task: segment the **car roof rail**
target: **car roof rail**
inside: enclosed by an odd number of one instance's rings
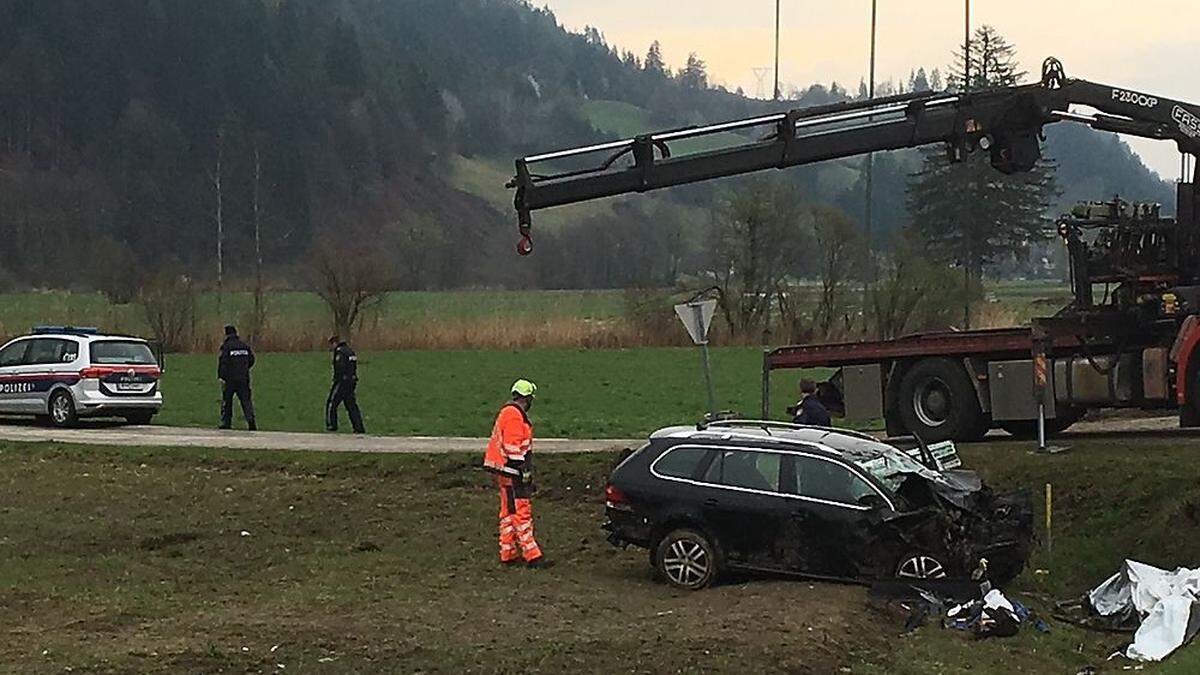
[[[864,440],[879,441],[879,439],[863,432],[847,429],[814,425],[805,425],[785,422],[766,420],[721,420],[707,423],[703,425],[697,425],[697,429],[702,431],[712,427],[723,428],[761,428],[769,433],[770,429],[795,430],[817,430],[843,434]]]
[[[53,326],[44,325],[38,325],[33,327],[32,334],[37,335],[51,335],[51,334],[84,336],[91,335],[100,335],[100,330],[95,327]]]

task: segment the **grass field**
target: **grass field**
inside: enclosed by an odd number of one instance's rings
[[[506,400],[508,388],[518,377],[527,377],[539,384],[539,397],[533,415],[540,437],[637,438],[662,425],[697,422],[706,409],[699,354],[694,348],[618,350],[562,350],[370,352],[361,353],[359,397],[370,433],[394,435],[487,436],[498,407]],[[260,428],[284,431],[321,431],[322,415],[330,380],[329,357],[323,353],[294,354],[262,353],[253,375]],[[204,355],[169,356],[163,386],[166,406],[157,423],[188,426],[215,426],[219,401],[215,357]],[[720,348],[712,350],[711,360],[719,407],[757,417],[760,411],[762,350],[751,348]],[[796,399],[796,373],[779,373],[773,379],[773,398],[778,415]]]
[[[559,566],[547,571],[503,570],[495,563],[495,497],[474,456],[371,456],[0,445],[0,638],[0,660],[8,672],[632,672],[1074,673],[1088,664],[1116,673],[1127,663],[1104,661],[1127,637],[1086,631],[1052,619],[1049,635],[1026,628],[1016,637],[978,642],[932,624],[901,637],[904,617],[871,603],[862,587],[741,577],[700,593],[678,593],[653,580],[643,552],[614,550],[602,540],[603,479],[614,458],[608,455],[550,456],[539,462],[542,488],[535,503],[538,537]],[[1008,591],[1044,615],[1052,599],[1076,596],[1110,574],[1125,556],[1164,566],[1200,563],[1199,469],[1193,460],[1197,441],[1078,441],[1069,455],[1033,457],[1019,443],[964,447],[964,458],[998,488],[1040,490],[1048,480],[1056,487],[1055,554],[1036,554],[1029,570]],[[1147,673],[1194,673],[1200,666],[1200,646],[1193,645]]]

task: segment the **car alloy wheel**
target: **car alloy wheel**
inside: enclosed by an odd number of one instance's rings
[[[657,549],[657,568],[662,577],[674,586],[689,590],[698,590],[710,584],[716,575],[717,565],[713,546],[703,534],[687,529],[672,532],[662,539]]]
[[[939,561],[932,557],[925,555],[914,555],[903,560],[898,566],[896,576],[901,578],[922,579],[938,579],[947,577],[945,569]]]
[[[699,582],[708,574],[710,562],[706,552],[697,542],[681,540],[673,543],[668,554],[664,559],[664,568],[669,578],[680,586],[691,586]]]
[[[73,420],[73,404],[69,396],[62,394],[56,395],[51,403],[51,417],[53,422],[59,426],[64,426],[70,424]]]

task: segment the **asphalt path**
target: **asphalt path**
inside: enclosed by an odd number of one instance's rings
[[[459,437],[406,437],[262,431],[256,432],[158,426],[133,426],[102,422],[86,422],[78,428],[60,429],[22,421],[0,421],[0,440],[14,442],[50,442],[113,446],[218,448],[240,450],[280,450],[326,452],[420,454],[467,452],[482,453],[488,439]],[[1120,417],[1080,422],[1059,437],[1062,442],[1077,439],[1149,440],[1154,438],[1197,437],[1198,431],[1179,429],[1177,417]],[[538,453],[570,453],[613,452],[643,444],[645,440],[627,439],[579,439],[539,438],[534,443]],[[1002,432],[992,431],[987,441],[1003,441],[1012,438]]]

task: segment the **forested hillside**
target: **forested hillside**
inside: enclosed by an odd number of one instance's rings
[[[733,118],[780,106],[710,87],[700,57],[673,71],[652,49],[645,54],[618,53],[595,28],[578,35],[561,29],[552,14],[519,0],[135,0],[113,3],[78,0],[0,0],[0,283],[10,286],[129,286],[158,271],[185,272],[209,284],[220,274],[232,285],[251,278],[260,257],[271,279],[299,284],[314,242],[341,241],[340,256],[381,255],[392,264],[397,288],[439,288],[474,285],[599,287],[672,282],[702,254],[703,230],[716,192],[712,185],[554,212],[544,217],[538,257],[518,262],[505,182],[514,155],[675,125]],[[1171,191],[1114,138],[1077,129],[1052,131],[1048,142],[1067,198],[1102,198],[1114,193],[1169,202]],[[856,218],[864,206],[858,160],[790,171],[787,178],[811,200],[835,204]],[[904,191],[920,157],[904,151],[877,159],[875,212],[879,229],[894,230],[907,222]],[[847,89],[833,84],[796,91],[794,106],[846,99]]]

